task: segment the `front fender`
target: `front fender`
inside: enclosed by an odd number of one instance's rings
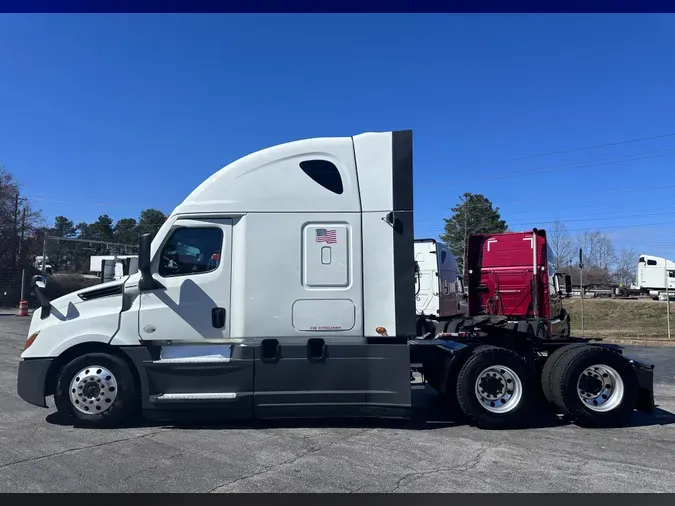
[[[107,344],[112,340],[112,335],[96,334],[85,334],[67,337],[57,340],[51,340],[48,335],[39,334],[33,344],[21,355],[21,359],[48,358],[56,358],[74,346],[85,343],[90,343]]]

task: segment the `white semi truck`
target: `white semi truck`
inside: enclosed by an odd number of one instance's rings
[[[411,413],[411,371],[416,370],[473,424],[487,429],[525,425],[532,409],[548,404],[582,426],[621,425],[634,410],[653,411],[653,366],[624,357],[620,348],[592,343],[584,339],[549,340],[498,326],[493,320],[484,330],[479,319],[464,324],[462,334],[417,333],[415,299],[417,273],[414,260],[412,131],[397,131],[338,138],[314,138],[270,147],[241,158],[213,174],[178,205],[153,239],[144,234],[139,243],[138,272],[49,302],[36,278],[32,287],[41,306],[33,316],[18,371],[18,394],[27,402],[46,408],[46,397],[53,395],[59,413],[67,419],[93,425],[117,425],[137,411],[155,419],[202,410],[231,418],[322,417],[409,417]]]
[[[414,246],[415,258],[419,271],[416,292],[416,308],[418,316],[428,316],[438,318],[444,318],[466,314],[468,311],[467,296],[464,285],[463,277],[460,273],[455,257],[446,245],[433,239],[416,239]]]
[[[664,297],[672,298],[675,294],[675,263],[664,258],[647,255],[640,255],[638,262],[636,277],[636,287],[642,294],[647,295],[656,300]]]

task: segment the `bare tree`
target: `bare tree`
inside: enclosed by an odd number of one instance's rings
[[[547,232],[548,241],[556,258],[554,264],[556,270],[569,266],[572,262],[574,251],[574,246],[572,238],[565,224],[557,220]]]
[[[611,282],[611,275],[610,268],[616,263],[616,256],[613,244],[609,236],[598,230],[582,232],[578,237],[578,246],[583,249],[584,259],[584,275],[589,284],[602,284]]]
[[[590,266],[597,267],[601,269],[609,269],[614,263],[616,259],[615,250],[611,239],[605,234],[597,229],[593,231],[586,231],[579,236],[579,246],[584,249],[585,262]]]
[[[616,281],[624,285],[629,285],[635,281],[636,272],[639,255],[636,251],[630,248],[622,248],[617,255],[616,264],[614,275]]]

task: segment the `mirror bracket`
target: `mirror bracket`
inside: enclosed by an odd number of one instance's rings
[[[41,319],[44,319],[48,317],[51,311],[51,304],[49,300],[44,293],[38,283],[43,282],[43,276],[39,275],[35,275],[31,280],[31,287],[40,305],[41,309]]]

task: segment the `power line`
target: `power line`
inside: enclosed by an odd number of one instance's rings
[[[588,221],[595,221],[619,219],[640,217],[645,216],[658,216],[671,215],[675,216],[675,210],[671,210],[666,212],[652,213],[645,213],[638,215],[619,216],[615,215],[603,216],[592,216],[584,218],[573,219],[569,218],[562,218],[551,221],[544,221],[532,220],[510,223],[510,225],[521,225],[530,223],[547,224],[552,224],[559,221],[564,223]]]
[[[567,232],[580,232],[600,230],[601,231],[614,229],[631,228],[650,227],[654,226],[669,225],[675,225],[675,222],[669,222],[643,223],[627,225],[606,226],[598,227],[593,227],[574,229],[568,229]]]
[[[604,230],[612,229],[631,228],[647,227],[656,226],[667,225],[671,225],[675,224],[675,222],[659,222],[657,223],[645,223],[647,224],[639,223],[641,224],[624,225],[596,227],[577,229],[568,229],[569,232],[590,231],[599,229]]]
[[[640,156],[640,158],[627,158],[623,159],[619,156],[596,159],[544,167],[533,169],[528,169],[521,171],[512,171],[494,175],[478,176],[469,180],[490,179],[503,179],[501,178],[523,175],[532,175],[544,173],[557,172],[574,169],[596,167],[619,163],[644,160],[666,156],[673,156],[673,147],[667,149],[650,151],[625,155],[628,157],[636,157]],[[652,156],[642,156],[644,155],[654,155]]]
[[[666,189],[671,189],[675,188],[675,185],[660,185],[662,186],[645,187],[635,188],[635,187],[612,190],[601,192],[594,192],[592,197],[599,195],[611,195],[625,193]],[[550,196],[546,196],[544,199],[522,200],[521,199],[515,200],[500,201],[498,207],[505,203],[507,204],[516,203],[523,204],[540,203],[543,201],[550,202]],[[484,203],[478,203],[476,204],[467,204],[467,209],[478,208],[482,208]],[[672,199],[672,196],[666,196],[662,199]],[[494,204],[496,203],[491,200],[493,199],[488,199]],[[656,200],[650,197],[649,200]]]
[[[468,168],[472,168],[501,163],[530,159],[582,151],[626,144],[666,138],[675,136],[675,133],[670,133],[655,136],[631,139],[609,143],[595,145],[544,153],[516,157],[512,158],[473,164],[456,167],[457,169]]]
[[[606,208],[613,204],[599,203],[596,203],[584,205],[570,205],[569,208],[574,210],[581,209]],[[671,194],[666,196],[658,197],[650,197],[648,202],[664,200],[673,200],[673,196]],[[509,217],[520,216],[528,216],[532,214],[531,210],[526,212],[508,213]],[[643,203],[645,199],[638,200],[620,201],[620,205],[622,206],[626,204]],[[546,218],[558,220],[557,216],[544,216],[541,218]],[[572,216],[573,219],[578,216]]]
[[[37,197],[28,196],[25,198],[34,201],[44,202],[57,203],[72,205],[88,205],[102,207],[135,207],[137,204],[109,204],[101,203],[79,202],[74,202],[41,198]]]
[[[622,163],[649,159],[675,155],[674,148],[666,148],[668,149],[655,150],[603,158],[585,160],[563,164],[543,166],[538,168],[477,176],[470,178],[441,181],[434,183],[419,185],[419,187],[437,187],[440,185],[459,184],[472,181],[491,179],[501,179],[509,177],[525,175],[531,175],[583,168],[597,167],[617,163]],[[627,158],[629,157],[640,157],[638,158]],[[643,156],[645,155],[654,155],[652,156]]]
[[[542,217],[552,221],[539,221],[540,218],[527,220],[518,220],[507,222],[511,225],[534,223],[545,223],[587,221],[620,219],[647,216],[675,215],[675,208],[663,211],[654,213],[644,213],[624,215],[625,211],[620,211],[617,213],[587,214],[568,216],[565,217],[555,216]],[[432,220],[423,220],[416,223],[423,224],[432,223]],[[515,216],[524,216],[532,213],[519,213]],[[663,197],[665,198],[672,199],[672,197]],[[438,220],[433,220],[434,224]]]

